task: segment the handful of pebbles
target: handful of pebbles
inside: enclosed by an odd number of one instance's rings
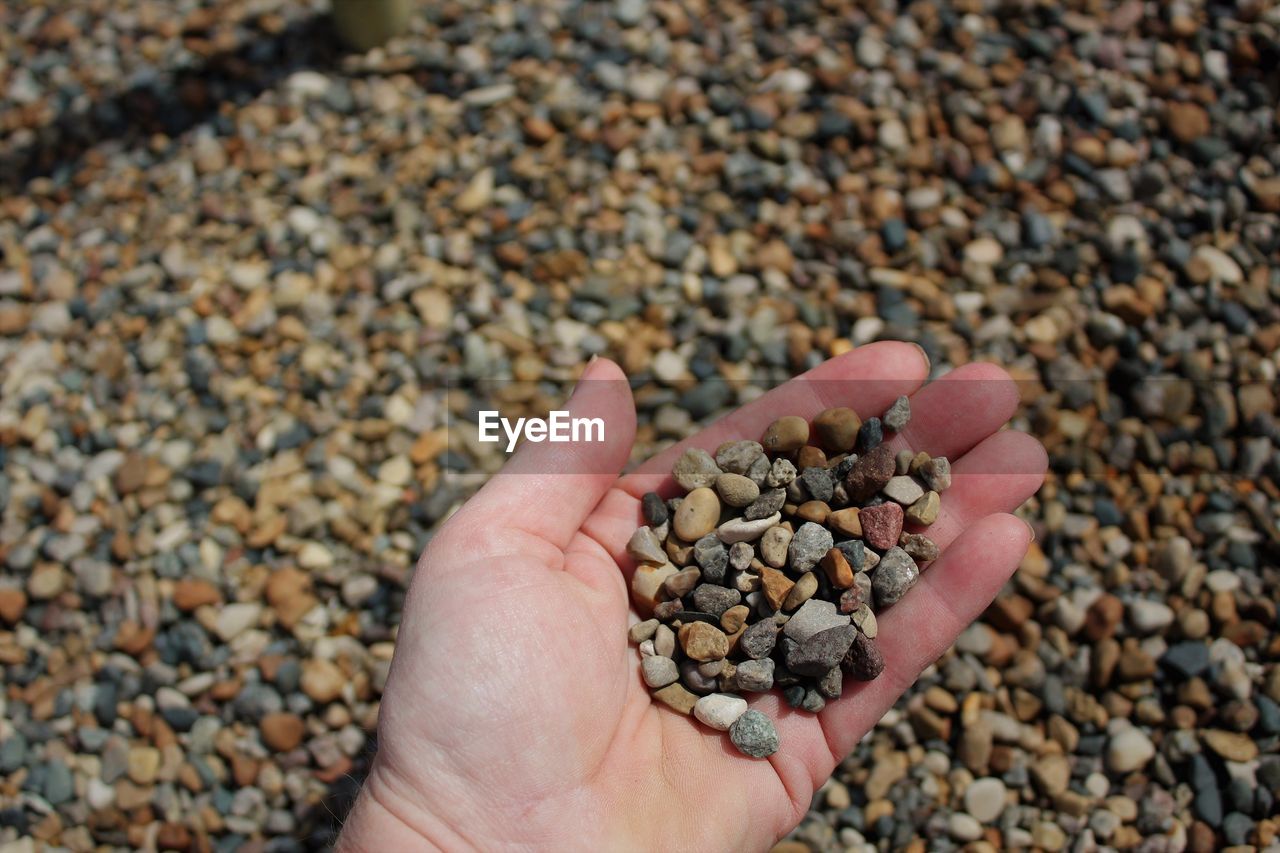
[[[748,706],[742,695],[780,688],[788,704],[815,713],[841,695],[844,675],[863,682],[878,677],[885,665],[877,644],[876,612],[896,603],[918,581],[922,567],[938,556],[938,546],[925,534],[904,531],[904,523],[926,528],[938,518],[941,494],[951,483],[949,460],[903,449],[896,453],[883,443],[884,433],[901,431],[911,418],[909,400],[902,396],[880,417],[863,422],[851,408],[831,408],[812,420],[787,415],[772,422],[760,440],[726,441],[713,454],[690,448],[676,461],[671,474],[686,494],[666,500],[650,492],[641,501],[646,524],[635,530],[627,551],[638,564],[632,582],[633,603],[643,620],[629,628],[629,638],[639,645],[643,677],[655,700],[716,730],[727,731],[735,747],[745,755],[763,759],[777,750],[780,741],[771,719]]]

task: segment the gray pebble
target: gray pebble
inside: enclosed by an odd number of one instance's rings
[[[877,609],[890,606],[898,601],[919,580],[919,572],[915,561],[902,549],[896,546],[886,551],[872,576],[872,583]]]
[[[884,429],[896,432],[900,431],[910,422],[911,412],[909,399],[905,396],[899,396],[895,402],[885,412],[881,420]]]
[[[833,667],[838,666],[858,634],[857,629],[850,623],[820,631],[797,645],[788,655],[785,660],[788,668],[797,674],[818,677],[825,675]]]
[[[679,671],[676,664],[671,658],[655,655],[643,659],[641,663],[644,680],[649,687],[655,689],[663,687],[678,680],[679,676]]]
[[[716,676],[706,676],[699,670],[699,662],[691,660],[684,660],[679,665],[679,671],[680,681],[687,690],[698,695],[707,695],[717,691],[718,685]]]
[[[765,485],[771,488],[785,487],[795,480],[797,471],[793,463],[785,458],[779,458],[774,460],[765,481]]]
[[[777,751],[779,744],[779,738],[773,723],[765,714],[753,709],[749,709],[733,723],[729,731],[731,742],[745,755],[755,758],[765,758]]]
[[[917,472],[918,476],[930,490],[941,492],[949,488],[952,482],[951,467],[947,457],[934,457],[921,465]]]
[[[698,586],[693,592],[693,604],[696,610],[709,613],[718,618],[727,610],[741,602],[741,593],[737,590],[709,583],[705,583]]]
[[[799,476],[808,493],[813,499],[826,502],[831,500],[835,484],[832,472],[826,468],[809,467]]]
[[[768,658],[775,646],[778,632],[778,626],[768,619],[749,626],[739,639],[739,649],[749,658],[756,660]]]
[[[765,657],[761,659],[752,659],[738,664],[736,670],[734,678],[739,689],[746,692],[764,692],[770,690],[773,686],[774,681],[775,663],[771,658]]]
[[[788,620],[783,628],[785,636],[797,642],[802,642],[822,631],[851,624],[849,617],[839,613],[835,604],[829,601],[811,598],[802,605]]]
[[[813,522],[806,522],[796,531],[791,540],[788,551],[791,570],[797,573],[805,572],[814,567],[833,546],[833,536],[827,528]]]
[[[722,472],[713,459],[706,451],[698,448],[688,448],[673,467],[672,474],[677,483],[687,491],[702,487],[712,487],[715,483],[716,479]]]
[[[712,583],[719,583],[724,580],[729,559],[727,547],[713,534],[709,534],[694,542],[693,553],[695,561],[701,569],[702,580]]]
[[[652,563],[661,565],[667,561],[666,553],[659,539],[650,527],[639,527],[632,535],[627,545],[627,554],[637,561]]]
[[[743,517],[749,520],[757,520],[771,516],[780,511],[786,502],[786,493],[784,489],[776,488],[763,493],[744,510]]]
[[[750,567],[752,560],[754,559],[755,553],[753,546],[745,542],[736,542],[729,549],[729,566],[736,570],[742,571]]]
[[[714,461],[722,471],[746,476],[754,463],[765,455],[761,443],[748,440],[740,440],[726,443],[717,449]]]

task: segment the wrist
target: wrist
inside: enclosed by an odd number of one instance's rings
[[[476,849],[471,843],[402,794],[400,787],[376,759],[362,787],[343,827],[335,847],[336,853],[384,853],[388,850],[403,851],[455,851]]]

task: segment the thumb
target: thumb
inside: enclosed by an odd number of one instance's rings
[[[566,547],[595,506],[615,481],[629,458],[636,430],[635,408],[627,378],[618,365],[608,359],[593,359],[585,368],[567,404],[569,441],[536,440],[529,434],[506,465],[450,519],[466,530],[518,530],[541,538],[560,549]],[[576,440],[572,423],[578,421]]]

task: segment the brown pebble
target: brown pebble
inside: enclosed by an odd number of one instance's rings
[[[289,752],[300,744],[305,734],[305,722],[298,715],[286,712],[274,712],[264,716],[259,724],[263,743],[270,749],[276,752]]]
[[[796,468],[800,473],[809,468],[826,468],[828,463],[826,455],[820,448],[811,445],[807,445],[799,450],[796,460]]]
[[[804,503],[797,507],[794,515],[805,521],[809,521],[820,524],[824,523],[830,514],[830,508],[828,504],[822,501],[812,500]]]
[[[773,422],[766,430],[761,442],[766,451],[780,454],[791,453],[798,450],[806,444],[809,436],[809,426],[806,419],[792,415],[782,417]]]
[[[822,569],[833,586],[839,589],[847,589],[853,585],[854,579],[853,570],[843,552],[836,548],[831,548],[822,559],[821,564]]]
[[[775,611],[781,609],[795,583],[781,571],[768,567],[760,569],[761,581],[766,600]]]
[[[881,444],[862,456],[854,463],[845,480],[846,490],[851,501],[865,502],[878,493],[895,474],[896,466],[893,451],[886,445]]]
[[[828,408],[814,418],[813,425],[816,441],[829,453],[846,453],[854,448],[862,419],[852,409],[845,407]]]
[[[12,587],[0,588],[0,619],[6,623],[12,625],[16,623],[22,618],[27,606],[27,596],[23,590]]]
[[[720,500],[715,491],[706,487],[699,487],[688,493],[680,503],[674,514],[674,530],[681,539],[692,542],[712,532],[719,521],[721,509]]]

